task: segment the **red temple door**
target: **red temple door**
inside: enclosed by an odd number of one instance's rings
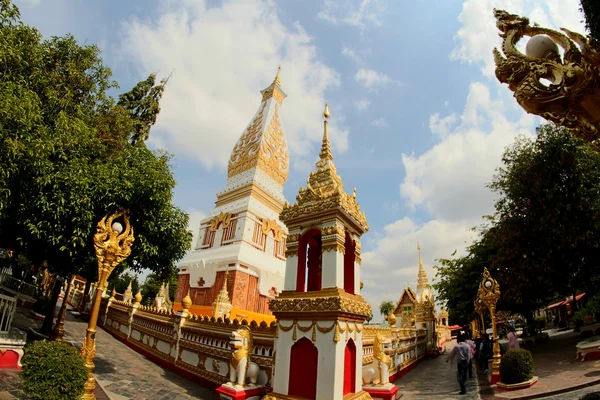
[[[311,341],[306,338],[302,338],[292,346],[291,351],[289,376],[288,393],[289,396],[297,396],[312,399],[316,398],[317,375],[318,357],[318,351]]]
[[[343,394],[345,395],[349,393],[355,393],[356,383],[356,347],[352,339],[350,339],[347,344],[345,348],[344,363],[344,383]]]

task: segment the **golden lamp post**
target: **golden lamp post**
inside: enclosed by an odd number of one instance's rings
[[[487,307],[483,304],[483,300],[482,300],[478,298],[474,303],[474,306],[475,310],[479,316],[481,325],[480,332],[480,337],[482,337],[485,332],[485,328],[484,315],[486,308]]]
[[[491,385],[500,381],[500,372],[501,354],[496,325],[496,305],[500,295],[500,290],[497,281],[492,278],[487,268],[484,268],[483,278],[480,284],[478,292],[478,298],[477,302],[484,305],[489,310],[491,317],[491,321],[493,332],[493,351],[492,372],[490,380]]]
[[[526,111],[568,128],[577,136],[590,143],[596,150],[600,151],[600,82],[600,42],[567,29],[561,28],[564,33],[530,24],[529,19],[501,10],[494,10],[497,28],[501,31],[502,45],[502,53],[494,48],[494,56],[496,67],[496,76],[500,82],[507,83],[517,101]],[[524,54],[517,50],[516,43],[525,36],[532,37],[527,42]],[[563,55],[559,51],[559,45],[563,50]]]
[[[121,210],[103,218],[98,224],[97,228],[97,232],[94,236],[94,244],[98,265],[98,284],[96,290],[90,315],[89,323],[83,343],[81,353],[85,359],[86,367],[88,371],[88,378],[85,385],[85,391],[81,398],[84,399],[95,399],[94,391],[95,385],[95,379],[93,374],[94,366],[94,358],[96,353],[95,344],[95,339],[97,322],[103,290],[106,285],[107,280],[111,273],[118,264],[130,255],[131,249],[131,245],[134,241],[133,228],[130,226],[128,217],[125,211]],[[126,227],[116,220],[121,217]]]

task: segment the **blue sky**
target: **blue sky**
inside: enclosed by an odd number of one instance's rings
[[[283,193],[291,203],[316,161],[322,130],[321,112],[327,100],[332,114],[330,124],[335,162],[348,192],[356,185],[358,198],[372,228],[363,239],[363,294],[376,309],[383,299],[396,301],[405,285],[415,286],[418,262],[416,244],[419,239],[430,280],[436,259],[464,249],[472,234],[467,229],[481,222],[481,216],[493,212],[493,195],[484,185],[491,180],[503,150],[519,134],[531,134],[539,119],[523,114],[508,91],[497,82],[493,73],[492,49],[500,44],[492,14],[493,7],[529,16],[532,21],[551,28],[565,27],[583,33],[578,0],[386,0],[269,1],[265,0],[208,1],[194,0],[147,0],[84,2],[61,0],[16,0],[25,22],[38,28],[46,36],[72,33],[81,43],[98,44],[123,92],[154,71],[162,77],[174,72],[162,101],[162,110],[149,144],[173,153],[177,183],[175,202],[191,214],[194,232],[202,216],[214,207],[215,193],[225,185],[228,154],[260,104],[260,90],[269,85],[282,63],[281,85],[288,95],[280,116],[290,145],[291,172]]]

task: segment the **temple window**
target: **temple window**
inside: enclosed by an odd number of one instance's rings
[[[229,243],[224,243],[226,242],[234,239],[235,238],[237,223],[237,217],[235,220],[233,215],[232,218],[229,224],[226,228],[223,229],[223,232],[221,244],[222,245],[231,244]]]
[[[285,259],[286,241],[285,237],[280,240],[275,240],[274,252],[274,256],[281,259]]]
[[[207,247],[209,248],[213,246],[216,232],[211,230],[209,226],[205,229],[204,240],[202,246],[203,247]]]
[[[355,294],[355,267],[354,269],[356,255],[355,257],[356,242],[352,240],[351,236],[347,230],[345,233],[345,243],[344,266],[344,289],[347,293],[351,294]]]
[[[312,229],[302,235],[299,241],[297,283],[296,290],[300,292],[311,291],[317,291],[321,289],[321,231],[317,229]]]
[[[256,247],[261,250],[264,251],[266,242],[267,235],[263,233],[262,226],[262,222],[258,221],[255,221],[254,231],[253,236],[253,242],[255,246]]]

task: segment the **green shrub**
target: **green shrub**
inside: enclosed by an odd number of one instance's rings
[[[38,314],[45,315],[47,312],[50,306],[50,298],[43,296],[42,295],[36,302],[33,307],[33,311]]]
[[[510,349],[502,356],[500,370],[501,382],[507,384],[511,384],[525,382],[533,377],[533,359],[531,353],[525,349],[520,348],[516,349]]]
[[[581,397],[579,400],[600,400],[600,392],[591,392],[593,393],[589,393]]]
[[[26,346],[24,355],[22,359],[23,369],[21,376],[25,393],[33,399],[46,400],[69,400],[78,398],[83,392],[87,376],[84,359],[76,348],[63,342],[51,342],[43,340]]]

